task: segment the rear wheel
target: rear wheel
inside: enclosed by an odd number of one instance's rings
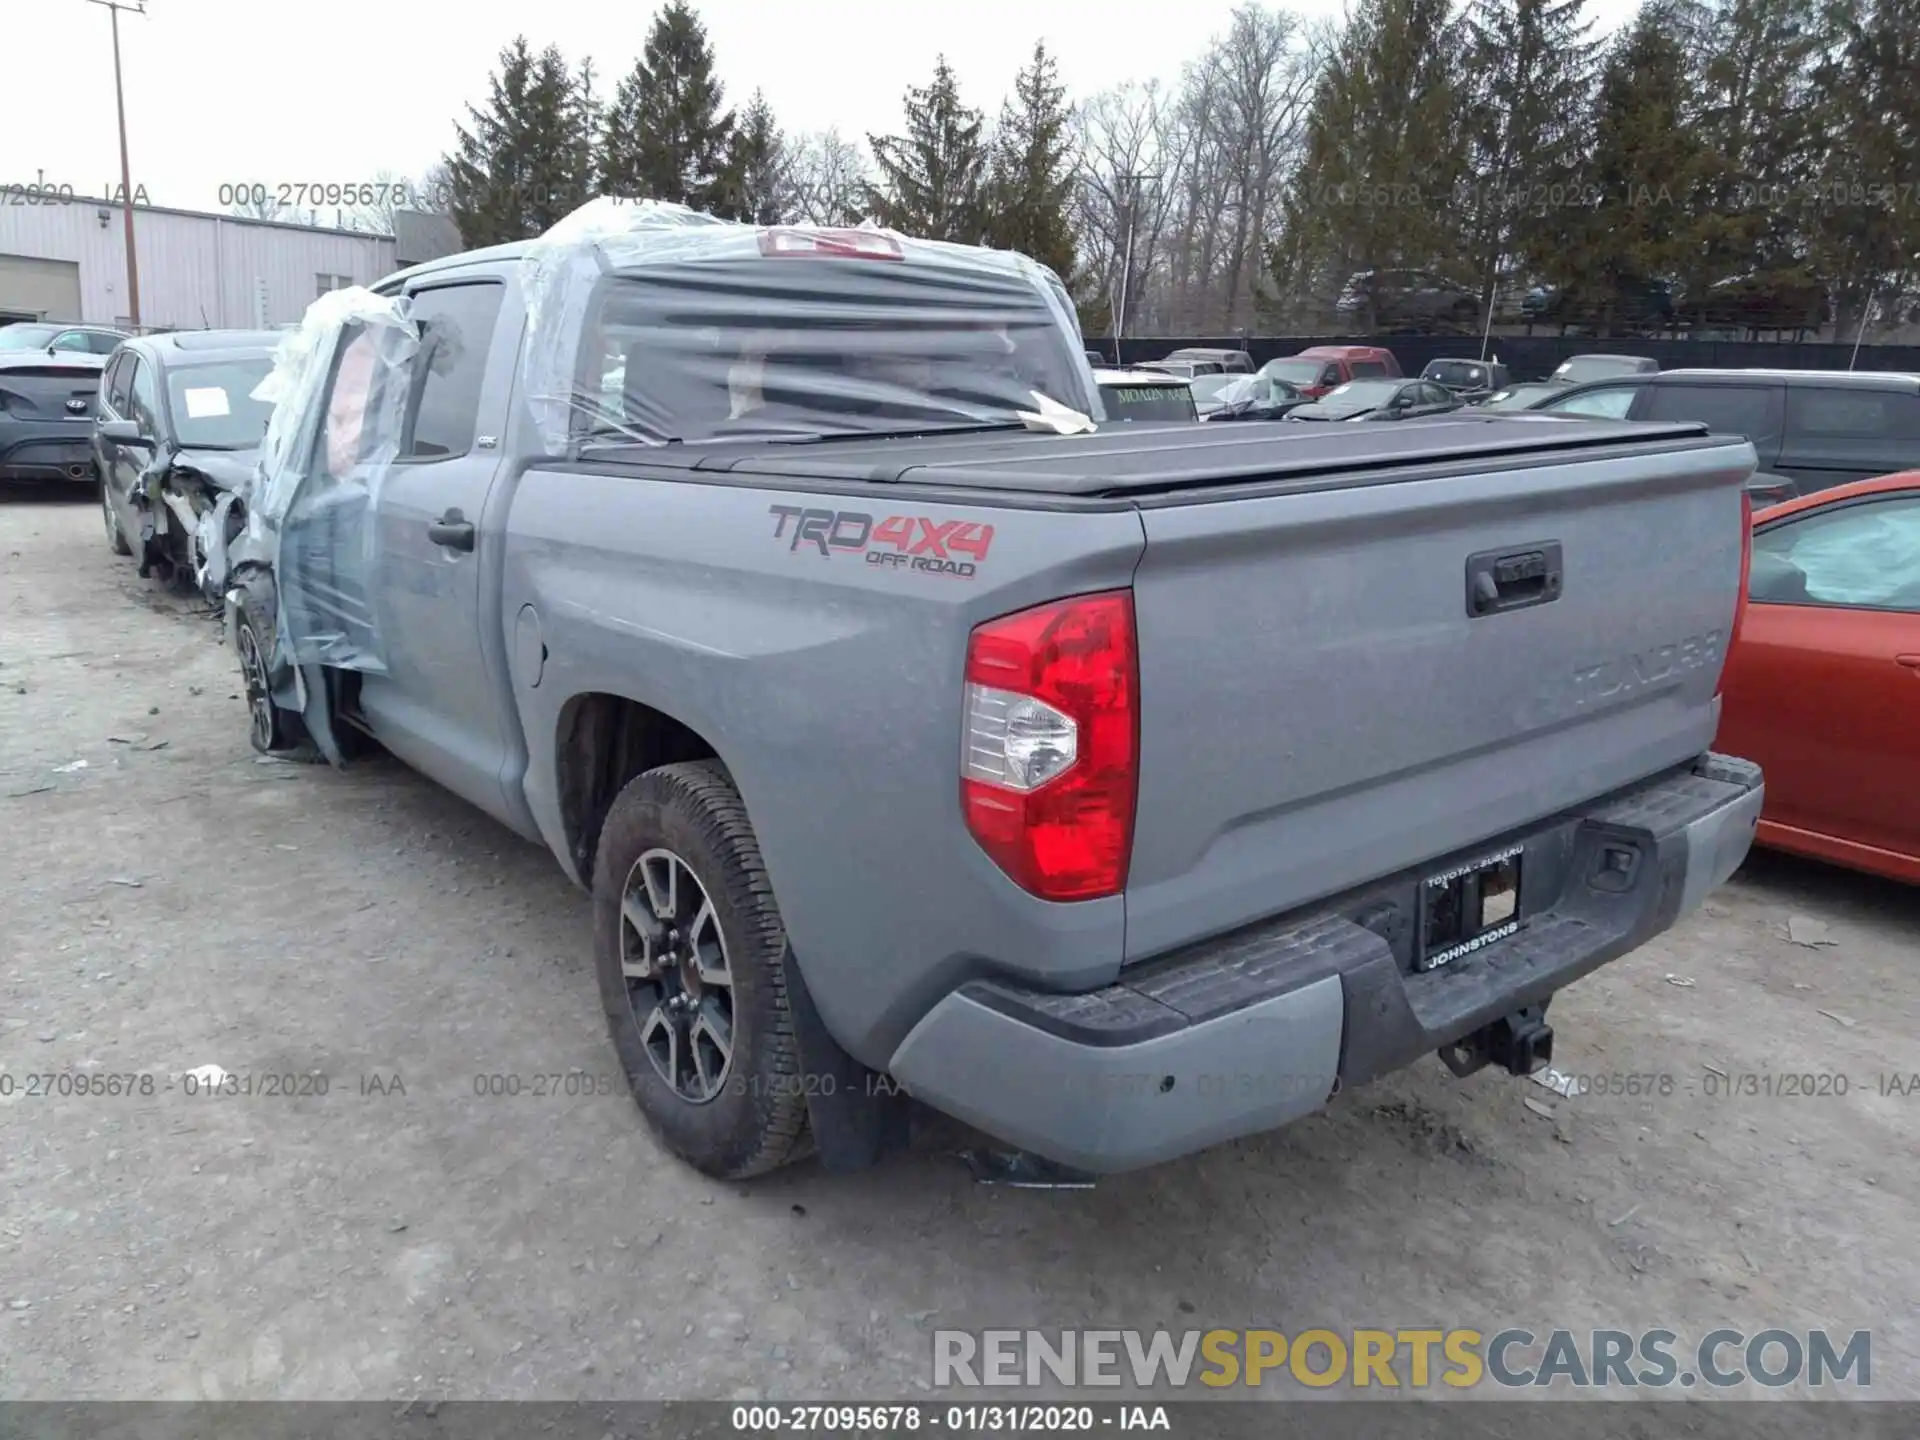
[[[670,1150],[706,1174],[731,1180],[761,1174],[801,1157],[808,1149],[806,1096],[785,982],[786,937],[744,804],[720,762],[702,761],[659,767],[629,782],[609,810],[598,844],[593,886],[597,976],[610,1031],[637,1104]]]
[[[110,499],[104,475],[97,475],[99,491],[108,543],[114,553],[121,556],[131,556],[133,551]]]

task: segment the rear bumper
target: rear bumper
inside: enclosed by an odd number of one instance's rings
[[[1315,906],[1130,967],[1116,984],[1085,994],[1044,993],[997,981],[971,981],[940,1000],[903,1040],[888,1069],[905,1091],[1012,1144],[1085,1171],[1116,1172],[1176,1157],[1230,1139],[1278,1127],[1320,1108],[1339,1087],[1366,1083],[1533,1004],[1674,925],[1738,867],[1752,842],[1763,799],[1762,774],[1752,763],[1713,755],[1601,801]],[[1424,876],[1512,845],[1525,845],[1519,932],[1433,971],[1413,971],[1415,909]]]
[[[0,424],[0,479],[55,479],[90,480],[94,477],[94,460],[89,422],[44,422]]]

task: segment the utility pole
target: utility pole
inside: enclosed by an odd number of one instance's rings
[[[116,98],[122,180],[124,229],[128,287],[130,325],[136,332],[140,329],[141,321],[133,210],[133,187],[131,183],[119,42],[118,15],[122,9],[145,15],[145,0],[88,0],[109,9],[111,17]]]
[[[1114,359],[1116,366],[1122,365],[1121,341],[1124,331],[1135,224],[1140,184],[1147,182],[1158,182],[1159,174],[1128,173],[1116,175],[1116,180],[1126,195],[1126,215],[1122,270],[1114,324]]]

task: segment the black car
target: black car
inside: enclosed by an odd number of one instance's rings
[[[49,480],[90,481],[94,474],[89,425],[94,421],[105,357],[84,351],[50,353],[38,347],[0,351],[0,480]]]
[[[1887,372],[1680,369],[1565,387],[1534,402],[1528,409],[1541,414],[1640,420],[1697,420],[1717,432],[1742,435],[1754,444],[1764,490],[1756,490],[1756,498],[1777,499],[1824,489],[1847,482],[1920,467],[1920,376]]]
[[[1336,313],[1363,330],[1478,333],[1483,312],[1478,294],[1465,286],[1444,277],[1422,270],[1379,270],[1358,272],[1350,277],[1335,304]]]
[[[142,576],[158,568],[168,579],[189,577],[203,556],[196,548],[202,520],[249,477],[274,407],[251,394],[271,371],[273,352],[281,336],[273,331],[191,331],[128,340],[113,354],[100,387],[100,416],[92,435],[107,538],[115,553],[139,555]],[[229,501],[221,522],[239,528]]]
[[[1509,377],[1505,365],[1484,360],[1439,358],[1428,362],[1419,378],[1439,384],[1450,391],[1466,404],[1478,404],[1509,385]]]
[[[1294,408],[1287,417],[1291,421],[1329,421],[1396,420],[1447,413],[1460,409],[1460,401],[1442,385],[1422,379],[1363,379],[1346,382],[1320,399]]]

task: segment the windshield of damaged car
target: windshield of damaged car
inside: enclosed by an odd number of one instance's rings
[[[1332,406],[1357,408],[1387,404],[1400,389],[1403,382],[1399,380],[1353,380],[1335,388],[1325,398],[1325,403]]]
[[[273,412],[273,404],[252,398],[251,393],[273,368],[271,354],[257,357],[171,367],[166,373],[168,410],[175,439],[182,448],[230,449],[255,447],[262,443]]]
[[[1020,423],[1020,414],[1045,408],[1040,397],[1086,414],[1094,403],[1078,338],[1068,333],[1038,287],[1019,275],[906,261],[759,257],[751,260],[659,265],[602,281],[585,328],[571,399],[575,435],[654,443],[760,437],[872,434]]]

